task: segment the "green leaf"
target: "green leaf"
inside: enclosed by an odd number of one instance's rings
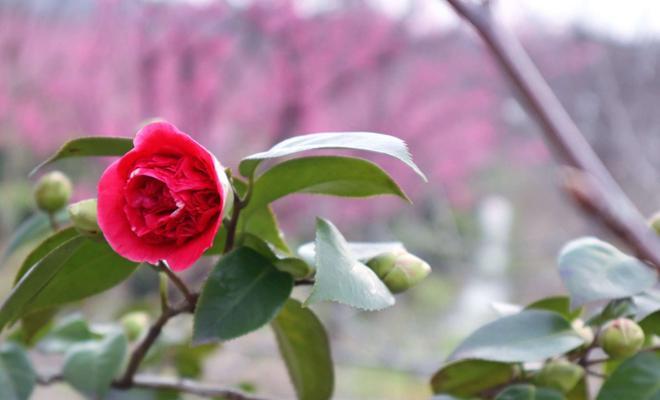
[[[332,397],[334,385],[334,374],[329,341],[323,325],[310,309],[302,307],[301,303],[293,299],[289,299],[271,325],[275,333],[280,353],[286,364],[289,375],[294,386],[299,400],[326,400]]]
[[[87,341],[76,345],[70,348],[65,357],[62,375],[69,384],[82,393],[93,398],[102,398],[109,391],[111,383],[121,368],[127,351],[127,340],[123,333],[119,332],[109,333],[104,339],[97,341]]]
[[[462,342],[449,358],[453,360],[460,359],[479,359],[506,362],[526,362],[537,361],[563,354],[582,345],[583,340],[573,329],[568,321],[559,314],[543,310],[526,310],[517,314],[501,318],[483,326]]]
[[[227,340],[241,336],[262,326],[272,320],[291,293],[294,284],[291,275],[277,270],[269,259],[249,248],[241,247],[222,257],[206,281],[198,302],[194,319],[194,333],[193,340],[197,345],[218,339]]]
[[[529,384],[516,384],[505,389],[496,396],[494,400],[564,400],[564,396],[556,390],[544,388],[538,388]]]
[[[607,300],[628,297],[642,292],[654,286],[658,279],[657,273],[641,261],[623,253],[610,244],[591,237],[586,237],[569,242],[561,251],[558,262],[561,279],[571,295],[572,304],[578,306],[590,302],[600,300]]]
[[[21,339],[23,343],[30,347],[46,333],[52,324],[52,319],[58,312],[57,308],[48,308],[28,314],[21,319]]]
[[[73,314],[63,319],[56,324],[51,331],[40,340],[38,344],[39,350],[48,353],[64,353],[72,346],[82,342],[99,339],[103,337],[91,329],[86,321],[78,314]]]
[[[15,251],[28,243],[42,238],[52,232],[52,228],[49,221],[48,216],[44,213],[39,212],[34,214],[19,225],[14,234],[11,238],[4,252],[2,260],[5,260],[11,256]],[[55,214],[55,219],[60,225],[68,222],[68,213],[64,210]]]
[[[80,235],[75,228],[70,227],[59,231],[50,236],[41,243],[33,250],[28,255],[22,264],[17,273],[14,280],[14,285],[19,282],[22,277],[28,272],[31,267],[53,250],[71,239]]]
[[[218,349],[219,345],[214,343],[211,343],[193,347],[186,344],[173,347],[173,356],[172,356],[177,373],[179,377],[195,379],[200,377],[202,375],[204,368],[204,360]]]
[[[590,400],[589,389],[589,385],[587,384],[586,377],[583,377],[577,384],[573,389],[566,393],[566,400]]]
[[[639,322],[640,327],[643,329],[646,336],[649,337],[652,335],[660,336],[660,311],[651,314],[647,316]]]
[[[347,245],[349,251],[352,257],[362,262],[366,262],[375,257],[384,253],[405,250],[405,248],[402,243],[398,242],[348,242]],[[297,252],[301,258],[310,263],[314,263],[316,255],[314,242],[310,242],[298,247]]]
[[[447,364],[435,373],[431,380],[432,391],[436,394],[448,394],[460,397],[468,397],[475,396],[485,390],[499,386],[512,380],[516,374],[516,369],[514,365],[499,362],[480,360],[459,360]]]
[[[657,311],[660,311],[660,288],[656,289],[654,288],[639,294],[632,297],[632,300],[634,304],[635,316],[640,319],[644,318],[649,315]]]
[[[623,298],[610,301],[600,312],[593,316],[588,321],[588,325],[593,326],[599,326],[604,324],[609,321],[622,317],[632,317],[635,313],[635,306],[631,298]]]
[[[248,217],[245,213],[241,213],[237,227],[238,234],[251,234],[258,237],[274,246],[278,250],[287,254],[291,252],[280,229],[275,215],[270,206],[255,209]],[[224,222],[215,238],[213,246],[206,251],[204,255],[218,255],[223,253],[225,245],[227,234],[226,224]]]
[[[58,160],[74,157],[105,156],[120,156],[133,149],[133,139],[124,137],[80,137],[67,142],[52,156],[37,166],[30,172],[30,176],[34,175],[39,169]]]
[[[317,218],[316,235],[316,268],[315,283],[305,305],[312,304],[322,301],[334,301],[366,310],[377,310],[392,306],[396,301],[387,288],[374,272],[351,255],[345,239],[334,225],[325,219]]]
[[[539,300],[528,305],[525,309],[535,309],[551,311],[555,312],[561,315],[565,318],[570,321],[580,318],[584,311],[584,306],[571,311],[570,298],[563,296],[556,296]]]
[[[277,249],[290,255],[291,251],[286,242],[283,234],[280,228],[275,214],[270,206],[255,209],[247,217],[244,213],[239,220],[238,228],[239,232],[248,233],[252,234],[260,238],[273,245]]]
[[[49,253],[29,270],[16,285],[5,300],[0,309],[0,330],[7,324],[29,313],[82,299],[101,292],[113,287],[127,278],[135,271],[137,264],[121,257],[113,251],[107,243],[81,237],[74,237]]]
[[[289,257],[278,252],[273,248],[274,246],[266,242],[262,238],[249,233],[244,233],[238,238],[237,243],[242,246],[251,248],[270,260],[278,270],[288,273],[298,280],[312,276],[315,272],[314,268],[305,261],[299,258],[293,257]]]
[[[36,383],[37,377],[33,369],[25,351],[21,347],[14,343],[8,342],[0,345],[0,399],[5,400],[26,400],[30,398]]]
[[[660,399],[660,352],[641,352],[623,362],[604,383],[597,397],[597,400],[655,400]]]
[[[426,178],[419,168],[414,164],[404,141],[393,136],[383,134],[366,132],[337,132],[333,133],[318,133],[292,137],[277,144],[267,151],[251,155],[243,159],[239,165],[239,171],[244,176],[251,176],[263,160],[286,156],[310,150],[329,149],[346,149],[361,150],[385,154],[398,159],[407,165],[426,181]]]
[[[250,202],[245,212],[249,215],[252,209],[262,207],[280,198],[293,193],[307,193],[331,195],[349,197],[365,197],[388,194],[396,195],[408,201],[406,196],[393,180],[381,169],[377,165],[365,160],[347,157],[320,156],[294,159],[283,162],[269,169],[254,182],[254,187]]]

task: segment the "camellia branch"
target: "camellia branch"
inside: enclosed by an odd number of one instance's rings
[[[568,114],[516,38],[505,29],[496,23],[489,7],[464,0],[445,0],[459,15],[473,26],[491,51],[494,57],[519,94],[530,112],[540,125],[547,139],[552,145],[561,160],[579,172],[580,179],[573,180],[570,193],[575,197],[575,193],[590,194],[576,199],[581,207],[599,220],[634,251],[638,257],[647,261],[660,273],[660,241],[655,233],[651,231],[640,213],[613,178]]]
[[[242,202],[238,194],[234,190],[234,201],[232,213],[231,218],[227,226],[227,237],[225,242],[225,246],[223,250],[223,254],[228,252],[233,249],[239,217],[240,217],[240,212],[243,206]]]
[[[128,365],[122,377],[115,381],[114,386],[120,388],[129,388],[134,387],[134,377],[148,351],[156,341],[160,335],[164,326],[174,317],[180,314],[188,312],[194,312],[196,304],[196,297],[194,297],[195,301],[191,302],[187,300],[182,304],[174,308],[168,307],[163,310],[160,316],[149,329],[146,336],[134,350],[131,355]]]
[[[160,271],[166,274],[168,278],[177,288],[182,294],[188,303],[191,304],[196,302],[196,298],[194,294],[193,295],[187,286],[169,267],[164,261],[160,261],[158,265]]]
[[[208,398],[220,398],[230,400],[267,400],[264,398],[255,396],[240,390],[183,379],[179,379],[139,374],[134,377],[130,388],[152,389],[159,390],[171,390],[180,393],[185,393]],[[52,375],[50,376],[37,378],[37,383],[44,386],[50,385],[64,380],[63,375]],[[122,385],[118,382],[114,382],[111,386],[117,389],[122,390],[129,388]]]

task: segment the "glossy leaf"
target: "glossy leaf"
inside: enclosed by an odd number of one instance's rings
[[[21,318],[21,325],[20,329],[21,339],[23,343],[30,347],[46,333],[52,324],[53,317],[57,314],[58,310],[57,308],[47,308],[28,314]]]
[[[3,260],[6,260],[10,256],[18,249],[27,244],[37,240],[42,239],[53,231],[48,218],[45,213],[38,212],[34,214],[19,225],[10,239],[3,255]],[[55,214],[55,220],[60,224],[68,223],[68,214],[64,210]]]
[[[133,148],[133,139],[124,137],[104,137],[98,136],[96,137],[82,137],[74,139],[64,144],[58,151],[45,161],[34,168],[29,174],[32,175],[36,173],[41,168],[58,160],[74,157],[103,156],[121,156]]]
[[[592,301],[616,299],[631,296],[642,292],[654,286],[658,279],[657,273],[641,261],[623,253],[610,244],[591,237],[587,237],[572,241],[564,247],[559,256],[559,269],[562,281],[571,295],[572,304],[578,306]]]
[[[25,351],[19,345],[9,342],[0,345],[0,399],[5,400],[27,400],[31,397],[37,378]]]
[[[366,310],[377,310],[392,306],[396,300],[383,283],[372,270],[353,257],[349,251],[347,242],[335,226],[325,219],[318,218],[316,229],[316,267],[315,282],[310,295],[305,303],[312,304],[323,301],[334,301]]]
[[[122,258],[113,251],[107,243],[96,241],[82,237],[74,237],[49,253],[29,270],[16,285],[5,300],[0,310],[0,330],[7,324],[31,312],[48,308],[82,299],[101,292],[113,287],[127,278],[134,272],[137,264]]]
[[[514,365],[505,363],[481,360],[459,360],[447,364],[435,373],[431,380],[432,391],[437,394],[448,394],[460,397],[468,397],[475,396],[485,390],[499,386],[510,381],[515,377],[516,371]]]
[[[75,345],[68,350],[65,357],[62,375],[69,384],[85,395],[94,398],[102,398],[109,391],[111,383],[120,370],[127,351],[127,340],[123,333],[115,332],[109,334],[100,341],[88,341]]]
[[[246,214],[250,214],[252,209],[263,207],[276,200],[292,193],[304,193],[321,194],[348,197],[365,197],[388,194],[395,195],[407,200],[406,196],[394,181],[381,169],[377,165],[362,159],[346,157],[319,156],[294,159],[283,162],[269,169],[254,182],[254,188]]]
[[[28,272],[31,267],[53,250],[74,237],[80,236],[74,227],[69,227],[53,234],[40,243],[35,249],[30,252],[22,264],[17,273],[14,280],[14,285]]]
[[[347,242],[347,246],[350,253],[353,257],[362,262],[366,262],[379,255],[387,252],[405,250],[405,248],[402,243],[398,242]],[[301,258],[308,262],[313,264],[316,255],[314,242],[309,242],[299,247],[297,251]]]
[[[618,366],[611,375],[604,383],[597,397],[597,400],[655,400],[660,399],[660,352],[642,352],[626,360]]]
[[[583,340],[573,329],[568,321],[559,314],[543,310],[526,310],[517,314],[501,318],[483,326],[462,342],[449,358],[453,360],[460,359],[479,359],[506,362],[526,362],[537,361],[563,354],[582,345]]]
[[[592,326],[600,326],[611,320],[613,320],[622,317],[632,317],[635,313],[635,306],[633,302],[630,298],[611,300],[601,311],[593,316],[588,320],[588,324]]]
[[[585,308],[581,307],[571,311],[571,299],[565,296],[555,296],[542,299],[532,303],[527,306],[526,309],[535,309],[551,311],[558,313],[568,320],[572,321],[578,318],[583,314]]]
[[[241,245],[252,249],[269,259],[278,270],[288,273],[297,279],[307,278],[314,274],[315,269],[301,258],[291,257],[275,250],[273,245],[268,243],[260,237],[254,235],[249,233],[244,233],[238,238],[237,243]]]
[[[564,396],[556,390],[544,388],[539,388],[529,384],[516,384],[505,389],[496,396],[494,400],[564,400]]]
[[[42,338],[38,344],[38,348],[42,351],[48,353],[64,353],[72,346],[82,342],[100,339],[102,336],[91,329],[88,324],[80,315],[76,314],[67,317],[58,322],[47,335]]]
[[[290,255],[291,251],[286,242],[284,235],[281,230],[275,214],[270,206],[264,206],[252,211],[249,216],[244,214],[239,220],[239,231],[252,234],[260,238],[273,245],[276,249]]]
[[[304,308],[297,300],[289,299],[271,325],[275,333],[280,353],[286,364],[288,372],[297,394],[298,400],[326,400],[332,397],[334,385],[334,373],[329,341],[323,325],[310,309]]]
[[[286,156],[306,151],[324,149],[338,149],[361,150],[384,154],[398,159],[407,165],[426,181],[426,178],[419,168],[414,164],[404,141],[393,136],[383,134],[367,132],[335,132],[331,133],[317,133],[292,137],[277,144],[267,151],[251,155],[243,159],[239,165],[239,171],[244,176],[251,176],[263,160]]]
[[[222,257],[205,283],[195,312],[193,341],[198,344],[216,340],[229,340],[243,335],[264,325],[274,318],[292,291],[293,281],[291,275],[277,270],[269,259],[249,248],[241,247]]]
[[[658,311],[660,311],[660,288],[654,288],[634,296],[633,295],[632,300],[634,304],[635,316],[640,319],[644,318],[649,315]]]
[[[639,322],[640,327],[644,330],[646,336],[655,335],[660,337],[660,311],[651,314],[647,316]]]

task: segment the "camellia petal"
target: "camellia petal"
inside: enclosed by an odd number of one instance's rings
[[[201,145],[169,123],[155,121],[139,131],[134,141],[134,148],[106,169],[99,183],[98,210],[100,227],[109,243],[117,253],[133,261],[156,263],[161,260],[166,260],[173,270],[182,270],[188,268],[210,247],[220,226],[230,191],[228,179],[216,158]]]

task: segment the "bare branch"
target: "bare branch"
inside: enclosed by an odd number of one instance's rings
[[[221,398],[229,400],[267,400],[263,398],[235,389],[190,380],[146,375],[135,375],[130,386],[126,387],[117,382],[112,383],[112,387],[119,390],[125,390],[135,388],[162,390],[171,390],[180,393],[184,393],[191,394],[202,397],[215,398]],[[38,385],[46,386],[65,381],[61,374],[46,376],[38,376],[37,381]]]
[[[202,383],[196,381],[176,379],[156,376],[139,375],[134,378],[132,386],[136,388],[171,390],[196,395],[201,397],[216,398],[221,398],[229,400],[266,400],[264,398],[249,394],[239,390]]]
[[[660,241],[655,233],[650,230],[641,214],[612,177],[532,62],[516,38],[495,22],[488,8],[461,0],[446,0],[458,14],[473,26],[484,41],[532,115],[540,125],[547,139],[552,145],[559,158],[564,162],[591,177],[588,191],[590,195],[583,198],[580,204],[586,209],[600,218],[610,230],[634,250],[637,256],[650,262],[660,272]]]
[[[148,351],[161,334],[163,328],[169,320],[178,315],[187,312],[194,312],[197,297],[195,295],[193,303],[187,300],[181,305],[174,308],[168,308],[164,309],[161,315],[151,327],[145,337],[135,349],[132,353],[127,367],[122,377],[115,382],[114,386],[120,388],[129,388],[134,386],[134,377]]]

